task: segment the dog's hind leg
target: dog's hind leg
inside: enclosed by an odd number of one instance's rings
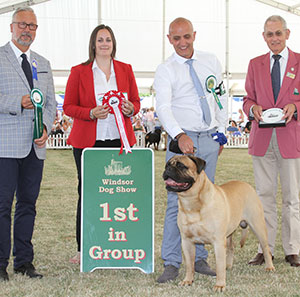
[[[227,237],[227,241],[226,258],[226,269],[231,269],[233,265],[234,246],[233,239],[232,240],[232,235],[231,235]]]
[[[273,265],[271,252],[268,243],[267,231],[262,207],[258,208],[255,213],[255,217],[253,216],[251,220],[247,221],[249,224],[251,228],[257,237],[261,246],[264,255],[266,270],[269,271],[275,271],[275,269]]]
[[[195,245],[191,240],[182,237],[182,248],[184,256],[186,272],[184,280],[179,284],[183,286],[188,285],[192,285],[194,279],[194,275],[195,267],[194,269],[195,261],[195,256],[196,250]]]

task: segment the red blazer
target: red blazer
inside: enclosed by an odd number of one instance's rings
[[[247,94],[244,98],[243,105],[244,112],[249,116],[251,106],[255,104],[262,106],[263,109],[275,108],[281,108],[290,103],[296,104],[298,120],[293,118],[285,127],[280,127],[276,128],[277,141],[282,158],[300,158],[300,94],[300,54],[294,52],[289,49],[289,56],[285,73],[276,104],[275,105],[274,101],[270,71],[270,53],[252,59],[249,64],[245,87]],[[251,129],[249,142],[248,146],[249,150],[249,154],[257,156],[264,156],[269,146],[273,128],[259,128],[257,122],[253,119]]]
[[[88,64],[90,65],[84,65],[82,64],[72,67],[68,80],[65,93],[63,108],[65,114],[73,118],[73,126],[67,142],[69,144],[76,148],[80,148],[93,147],[96,140],[96,128],[97,120],[90,120],[90,110],[96,106],[96,102],[94,90],[94,84],[92,67],[93,63]],[[132,102],[134,106],[134,114],[138,113],[140,109],[140,100],[136,83],[131,65],[114,60],[113,60],[118,90],[119,91],[128,93],[128,100]],[[128,139],[130,146],[134,145],[136,141],[130,118],[124,116],[125,123]]]

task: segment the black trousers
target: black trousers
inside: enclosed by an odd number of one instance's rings
[[[77,245],[78,251],[80,251],[81,241],[81,158],[83,149],[77,148],[73,148],[73,154],[77,170],[78,184],[78,202],[77,206],[76,225],[76,235]],[[111,148],[121,147],[121,143],[120,139],[113,139],[115,140],[96,141],[94,147]]]
[[[9,260],[11,248],[11,215],[14,196],[16,192],[16,200],[13,231],[13,246],[14,266],[16,269],[26,263],[32,263],[34,255],[32,242],[32,238],[36,213],[36,203],[39,193],[42,176],[44,161],[37,158],[33,147],[26,157],[18,159],[16,158],[0,158],[0,267],[7,267]]]

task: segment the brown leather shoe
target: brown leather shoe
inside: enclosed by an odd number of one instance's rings
[[[293,254],[295,255],[287,255],[285,258],[286,262],[290,263],[291,266],[296,267],[300,266],[300,260],[298,256],[299,255]]]
[[[265,262],[263,253],[258,253],[253,259],[248,262],[249,265],[261,265]],[[272,260],[274,260],[274,256],[272,254]]]
[[[263,253],[258,253],[255,257],[248,262],[249,265],[261,265],[265,262]]]

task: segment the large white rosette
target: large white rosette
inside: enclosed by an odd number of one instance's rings
[[[128,139],[123,112],[122,114],[121,107],[122,103],[125,98],[125,97],[122,92],[112,90],[104,94],[102,104],[107,104],[110,108],[110,113],[114,114],[115,119],[116,121],[120,136],[121,141],[121,145],[120,154],[122,154],[123,150],[124,147],[126,154],[132,152],[130,146]]]

